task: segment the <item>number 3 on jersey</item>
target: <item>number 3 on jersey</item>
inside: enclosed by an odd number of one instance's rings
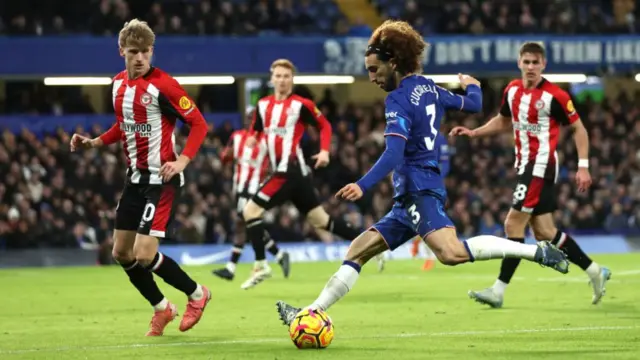
[[[417,208],[416,204],[412,204],[407,210],[409,214],[412,218],[412,222],[414,225],[418,224],[418,223],[420,220],[421,219],[420,214],[417,210]]]
[[[429,118],[430,125],[432,138],[428,136],[424,138],[427,150],[432,151],[435,146],[435,142],[438,132],[437,128],[435,130],[434,124],[436,116],[436,108],[435,104],[431,104],[426,106],[426,113]]]

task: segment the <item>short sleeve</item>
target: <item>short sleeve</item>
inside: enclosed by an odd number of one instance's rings
[[[389,96],[385,102],[385,114],[386,126],[384,136],[397,136],[408,140],[410,134],[411,124],[411,119],[408,114],[408,113],[396,100]]]
[[[512,114],[510,106],[508,99],[508,92],[511,87],[507,86],[504,91],[503,93],[500,110],[499,111],[500,115],[510,118],[512,117]]]
[[[564,125],[570,125],[579,120],[579,116],[569,95],[564,91],[561,90],[554,94],[551,106],[551,115],[555,120]]]

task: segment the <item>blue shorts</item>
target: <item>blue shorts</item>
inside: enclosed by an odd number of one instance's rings
[[[447,215],[444,209],[446,198],[446,191],[442,189],[436,189],[432,190],[427,190],[420,193],[408,194],[396,200],[390,212],[371,227],[379,232],[391,250],[394,250],[417,235],[419,235],[423,238],[430,233],[439,229],[447,227],[455,227]]]

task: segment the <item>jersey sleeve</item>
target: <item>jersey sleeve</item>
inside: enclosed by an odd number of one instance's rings
[[[509,84],[505,89],[503,93],[499,114],[505,117],[511,118],[512,114],[508,99],[508,92],[511,87]]]
[[[402,138],[405,140],[409,139],[412,122],[411,124],[411,118],[408,113],[394,97],[388,96],[385,102],[385,116],[386,124],[384,136],[397,136]]]
[[[169,76],[164,76],[154,83],[159,90],[158,101],[162,112],[176,117],[180,119],[191,126],[189,134],[182,154],[191,159],[195,156],[206,136],[207,132],[207,126],[206,121],[194,102],[176,80]]]
[[[553,97],[551,107],[551,116],[559,122],[564,125],[569,125],[575,122],[580,119],[580,118],[569,95],[565,91],[559,90]]]
[[[327,119],[312,101],[306,99],[303,100],[300,115],[300,120],[304,123],[316,127],[320,132],[320,146],[322,150],[329,151],[331,143],[332,129],[331,125]]]

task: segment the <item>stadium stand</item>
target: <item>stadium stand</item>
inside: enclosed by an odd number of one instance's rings
[[[70,154],[68,149],[69,131],[60,130],[42,135],[25,130],[14,132],[4,129],[0,143],[0,173],[5,178],[0,185],[0,246],[11,249],[48,246],[94,248],[109,244],[114,210],[122,183],[122,155],[118,146],[80,154]],[[1,33],[9,35],[43,36],[82,33],[98,36],[115,34],[126,19],[136,15],[146,19],[160,35],[250,35],[277,36],[281,34],[366,34],[370,29],[362,19],[348,23],[339,6],[331,1],[133,1],[114,0],[88,1],[51,0],[36,8],[31,1],[3,2]],[[560,174],[558,223],[565,229],[600,231],[615,233],[640,231],[640,97],[628,98],[623,94],[616,98],[579,104],[578,109],[592,136],[592,175],[596,183],[588,194],[577,194],[572,184],[575,162],[564,162]],[[637,29],[635,7],[600,7],[580,2],[556,1],[551,7],[541,0],[509,6],[499,1],[447,1],[437,20],[430,5],[440,2],[378,0],[371,3],[383,17],[400,17],[413,23],[425,33],[467,33],[469,28],[476,34],[501,33],[515,28],[526,34],[530,30],[567,34],[576,33],[634,33]],[[381,102],[366,105],[336,102],[329,92],[318,104],[334,126],[335,142],[332,165],[315,173],[318,190],[333,215],[347,215],[364,228],[389,208],[391,188],[387,182],[355,205],[337,202],[332,195],[341,185],[355,180],[371,166],[383,147],[384,110]],[[508,136],[472,141],[460,139],[450,145],[454,153],[447,183],[450,195],[449,212],[462,235],[502,233],[502,221],[510,204],[514,176],[512,150]],[[187,176],[198,180],[189,184],[177,213],[176,243],[228,243],[233,235],[234,213],[229,195],[231,171],[217,160],[217,154],[232,132],[228,124],[212,130],[200,157],[187,170]],[[50,88],[36,82],[7,82],[4,102],[0,101],[2,114],[70,115],[96,113],[86,95],[77,88]],[[273,225],[273,236],[280,241],[319,238],[291,207],[275,210],[269,220]],[[485,114],[495,112],[500,98],[500,85],[485,86]],[[456,124],[477,125],[486,118],[459,115],[447,119],[443,133]],[[560,151],[560,159],[576,159],[575,148],[566,133]],[[313,148],[318,135],[311,133],[306,146]],[[103,128],[96,126],[85,130],[96,135]],[[207,94],[201,92],[198,104],[207,102]]]

